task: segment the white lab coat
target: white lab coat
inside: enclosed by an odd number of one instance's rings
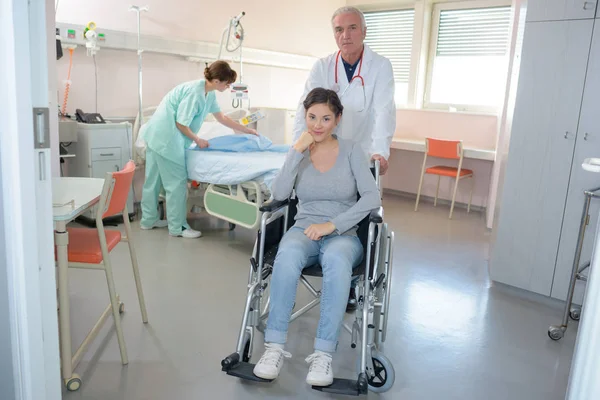
[[[361,74],[365,83],[366,103],[363,111],[357,112],[362,108],[363,96],[360,79],[355,79],[351,86],[341,98],[344,107],[343,115],[335,133],[341,138],[349,139],[360,143],[365,153],[369,155],[378,154],[388,159],[390,152],[390,147],[396,125],[396,108],[394,100],[395,88],[392,65],[388,59],[375,53],[365,44]],[[329,89],[335,89],[335,64],[338,51],[317,61],[311,70],[305,85],[305,89],[296,112],[293,134],[294,142],[306,130],[305,113],[303,102],[309,92],[316,87],[323,87]],[[338,82],[339,88],[338,95],[342,94],[349,84],[341,56],[338,61]],[[358,74],[359,67],[357,65],[354,75]]]

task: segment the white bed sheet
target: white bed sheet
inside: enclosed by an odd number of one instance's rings
[[[187,150],[186,159],[189,179],[201,182],[222,185],[229,185],[240,184],[250,181],[256,181],[264,191],[270,193],[271,184],[286,159],[286,153],[266,152],[232,152],[210,151]]]

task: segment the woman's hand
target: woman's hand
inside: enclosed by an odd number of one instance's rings
[[[320,224],[312,224],[307,228],[305,229],[304,234],[312,240],[318,240],[322,238],[320,237],[326,236],[334,232],[336,228],[332,222],[327,222]]]
[[[216,120],[223,125],[234,130],[236,134],[237,133],[241,133],[250,134],[258,136],[257,131],[239,123],[233,120],[229,117],[224,115],[223,112],[213,113]]]
[[[201,148],[205,148],[209,147],[209,144],[207,140],[202,139],[198,137],[195,137],[194,141],[200,149]]]
[[[302,153],[311,145],[314,143],[314,139],[312,135],[306,131],[304,131],[301,135],[300,137],[294,145],[294,149],[299,152]]]

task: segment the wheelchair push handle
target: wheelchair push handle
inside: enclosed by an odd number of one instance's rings
[[[371,160],[371,169],[374,170],[374,175],[378,189],[381,190],[380,173],[380,161],[378,160]]]

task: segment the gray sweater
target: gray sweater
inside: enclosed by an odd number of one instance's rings
[[[284,164],[272,185],[272,195],[275,200],[284,200],[289,198],[294,188],[299,202],[294,226],[305,228],[312,224],[331,222],[335,225],[337,234],[355,234],[357,224],[374,209],[378,208],[381,204],[380,194],[364,153],[359,145],[347,140],[339,139],[339,151],[337,159],[333,167],[329,170],[323,173],[315,169],[310,159],[309,149],[301,154],[292,147],[288,153]],[[361,195],[357,202],[357,194]]]

